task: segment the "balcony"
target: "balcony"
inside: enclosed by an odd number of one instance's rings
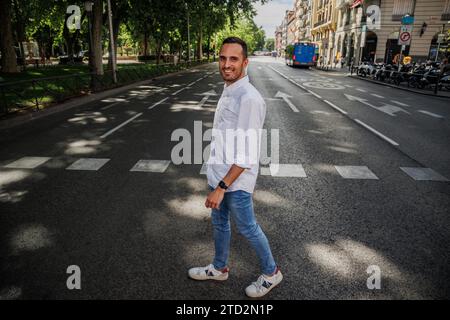
[[[323,21],[320,21],[314,24],[314,28],[315,28],[325,23],[325,21],[321,20]]]
[[[441,15],[441,19],[442,21],[446,21],[450,20],[450,13],[444,13]]]

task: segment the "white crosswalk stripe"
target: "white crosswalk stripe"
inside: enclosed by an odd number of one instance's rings
[[[378,177],[366,166],[335,166],[336,169],[341,176],[345,179],[374,179],[378,180]]]
[[[448,179],[430,168],[418,167],[400,167],[400,169],[406,173],[406,174],[412,178],[417,181],[449,181]]]
[[[33,169],[41,165],[51,159],[50,157],[35,157],[29,156],[31,157],[24,157],[13,162],[3,167],[9,168],[24,169]]]
[[[301,164],[270,164],[268,168],[266,167],[261,168],[261,175],[269,175],[275,177],[301,177],[303,178],[307,176],[303,167]]]
[[[97,171],[107,163],[111,159],[101,158],[81,158],[76,161],[66,168],[66,170],[82,170],[93,171]]]
[[[154,172],[161,173],[165,172],[169,165],[170,165],[171,161],[167,160],[139,160],[133,167],[130,171],[147,172]]]

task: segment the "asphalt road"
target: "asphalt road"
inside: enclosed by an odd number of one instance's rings
[[[244,238],[233,229],[229,280],[220,283],[196,282],[187,278],[188,267],[210,264],[213,253],[212,230],[208,210],[202,206],[207,193],[206,177],[201,172],[202,164],[174,164],[170,162],[173,147],[179,143],[170,138],[175,129],[184,129],[198,137],[211,127],[215,108],[224,85],[215,63],[157,80],[103,100],[33,121],[25,131],[12,133],[14,137],[1,144],[0,167],[0,298],[40,299],[246,299],[244,288],[260,274],[256,257]],[[346,77],[346,73],[331,73],[290,68],[270,57],[252,58],[249,68],[250,80],[265,98],[267,104],[266,129],[279,131],[279,159],[275,163],[281,164],[279,176],[272,174],[269,165],[263,165],[254,196],[257,218],[270,241],[274,255],[285,276],[283,283],[264,299],[440,299],[450,297],[450,220],[449,216],[450,198],[450,113],[448,100],[409,93]],[[66,285],[67,267],[75,264],[81,269],[81,290],[69,290]],[[367,288],[368,266],[378,266],[381,273],[381,288],[372,290]]]

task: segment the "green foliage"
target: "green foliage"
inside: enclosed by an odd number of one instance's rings
[[[263,49],[265,41],[265,34],[263,30],[259,27],[257,27],[253,20],[245,15],[241,15],[235,22],[234,26],[231,25],[231,21],[228,21],[227,25],[222,30],[218,32],[218,41],[219,45],[226,37],[235,36],[241,38],[247,43],[249,55],[255,51]]]

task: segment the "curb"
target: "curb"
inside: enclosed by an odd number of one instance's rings
[[[394,85],[368,79],[361,77],[360,77],[353,75],[349,75],[349,77],[356,79],[362,80],[380,85],[402,90],[419,94],[435,97],[441,98],[445,98],[449,99],[450,97],[450,95],[448,96],[441,95],[432,93],[424,92],[408,88],[397,86]]]
[[[76,97],[69,99],[69,101],[54,105],[41,111],[36,111],[9,119],[0,120],[0,131],[11,129],[37,119],[68,110],[82,105],[88,103],[103,99],[109,96],[123,92],[140,85],[144,85],[156,80],[163,79],[175,75],[187,72],[195,68],[201,68],[209,65],[213,62],[195,66],[188,69],[182,70],[152,78],[135,82],[130,84],[99,92]]]

